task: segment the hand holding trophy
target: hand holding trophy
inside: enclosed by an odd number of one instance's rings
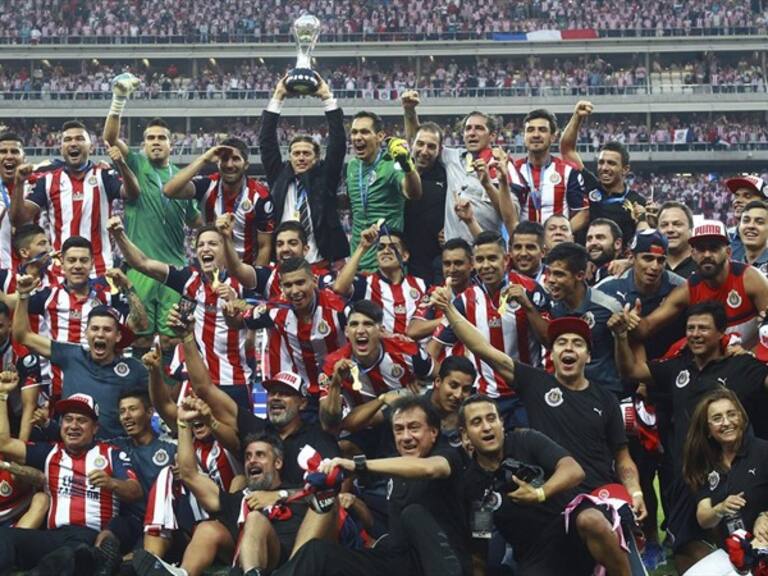
[[[292,27],[297,46],[297,58],[296,65],[288,74],[285,80],[286,89],[294,94],[303,95],[313,94],[318,88],[320,82],[315,72],[311,67],[311,54],[315,46],[321,30],[321,21],[314,16],[306,14],[300,17],[294,22]]]

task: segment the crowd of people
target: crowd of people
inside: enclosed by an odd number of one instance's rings
[[[300,129],[281,130],[281,111],[300,78],[276,81],[256,134],[264,178],[249,175],[250,144],[236,128],[204,141],[187,165],[175,164],[174,133],[164,119],[146,119],[138,150],[125,140],[123,115],[142,81],[123,72],[108,82],[112,96],[97,138],[84,123],[69,119],[58,128],[56,158],[31,165],[27,137],[4,127],[0,138],[0,571],[32,570],[39,575],[198,576],[218,561],[244,576],[509,575],[640,575],[663,564],[686,576],[706,576],[768,569],[767,469],[768,351],[768,186],[764,175],[633,177],[630,143],[619,137],[621,122],[612,124],[612,136],[592,142],[594,105],[581,99],[564,127],[547,109],[532,109],[518,125],[520,150],[509,145],[504,125],[481,111],[467,111],[456,136],[417,115],[422,96],[414,89],[401,94],[402,130],[393,133],[377,114],[363,110],[346,119],[334,89],[319,76],[311,95],[326,118],[322,138]],[[596,148],[595,170],[586,167],[579,152],[583,138]],[[659,542],[658,503],[664,508],[667,543]],[[94,143],[103,142],[106,161],[93,159]]]
[[[419,74],[411,64],[382,61],[377,62],[321,63],[318,70],[327,80],[339,97],[372,100],[397,100],[405,90],[418,89],[425,97],[497,97],[567,95],[627,95],[689,90],[706,86],[714,92],[765,92],[764,70],[758,56],[722,64],[714,55],[678,63],[663,63],[654,59],[649,71],[644,63],[613,63],[601,57],[544,61],[534,57],[514,63],[508,60],[483,59],[470,63],[438,59],[433,62],[425,60]],[[195,77],[188,66],[182,69],[174,63],[163,70],[148,71],[142,74],[143,84],[136,96],[145,99],[267,99],[275,82],[286,72],[258,61],[232,67],[206,64]],[[77,71],[59,64],[41,65],[35,68],[6,66],[0,69],[0,97],[7,100],[59,99],[103,99],[107,97],[110,78],[123,71],[134,71],[129,65],[82,61]]]
[[[290,40],[290,23],[303,12],[315,14],[324,21],[324,39],[335,41],[394,39],[489,38],[496,34],[524,32],[546,29],[597,29],[605,36],[634,35],[654,36],[667,34],[682,35],[759,33],[765,30],[766,16],[757,3],[746,0],[701,0],[673,3],[657,0],[642,4],[624,2],[607,11],[603,0],[591,0],[577,4],[562,0],[498,0],[485,4],[472,0],[428,0],[415,6],[403,0],[359,3],[350,1],[308,0],[297,4],[273,0],[256,7],[242,0],[216,0],[204,3],[186,0],[173,7],[156,0],[131,2],[83,0],[22,0],[14,12],[0,15],[1,37],[5,43],[118,42],[229,42]]]

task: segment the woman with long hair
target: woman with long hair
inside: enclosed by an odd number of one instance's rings
[[[723,387],[706,395],[698,404],[693,414],[684,447],[683,475],[686,481],[696,495],[697,504],[696,519],[703,529],[718,529],[721,545],[729,534],[739,529],[745,529],[753,533],[758,541],[768,542],[768,516],[762,513],[768,509],[768,442],[754,437],[749,430],[749,422],[745,409],[734,392]],[[727,554],[722,550],[718,550],[686,571],[686,576],[713,576],[736,574]]]

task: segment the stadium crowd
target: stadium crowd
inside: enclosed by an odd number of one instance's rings
[[[275,77],[256,132],[246,125],[220,126],[216,133],[178,134],[163,119],[145,119],[139,148],[126,141],[123,114],[143,88],[140,78],[123,71],[98,86],[106,92],[104,124],[90,127],[77,120],[3,127],[0,145],[0,573],[26,569],[37,575],[199,575],[219,561],[243,576],[349,576],[511,574],[522,576],[640,575],[667,563],[688,576],[768,571],[768,320],[768,184],[761,174],[669,176],[631,174],[632,146],[647,143],[721,146],[768,140],[764,124],[748,116],[696,118],[690,127],[678,117],[659,118],[651,129],[622,119],[598,119],[589,100],[578,100],[566,125],[541,107],[510,123],[474,110],[448,128],[418,117],[422,96],[416,89],[398,92],[403,124],[390,128],[372,111],[345,117],[334,85],[319,78],[312,102],[324,111],[324,127],[311,130],[281,123],[281,110],[297,85]],[[121,4],[69,1],[61,14],[70,21],[121,15]],[[396,17],[397,0],[382,6],[324,4],[329,17],[343,9]],[[520,6],[557,15],[571,5],[544,0]],[[38,145],[59,148],[50,160],[32,165],[27,157]],[[741,3],[720,2],[716,15],[738,22]],[[257,145],[265,178],[248,175],[253,146]],[[648,18],[670,17],[663,2],[649,2]],[[708,18],[704,1],[676,18]],[[664,509],[667,542],[658,541],[658,504]],[[595,166],[586,166],[580,154],[586,148],[596,153]],[[280,3],[263,24],[294,9]],[[179,151],[197,156],[184,166],[173,161]],[[457,19],[472,5],[449,4]]]
[[[418,89],[424,97],[494,97],[564,95],[570,96],[615,94],[624,95],[690,90],[705,86],[715,92],[765,92],[764,70],[759,60],[745,58],[733,63],[720,63],[715,56],[681,62],[664,64],[655,59],[651,65],[651,75],[644,64],[614,64],[600,57],[547,62],[535,57],[512,65],[508,60],[481,59],[471,64],[439,59],[425,63],[419,75],[412,65],[381,62],[327,64],[319,69],[339,97],[372,100],[397,100],[405,90]],[[267,99],[275,83],[285,71],[256,62],[251,64],[245,63],[233,68],[207,64],[196,77],[172,64],[161,71],[149,71],[143,74],[143,84],[136,97],[148,99]],[[5,99],[105,99],[111,77],[123,71],[135,71],[128,65],[83,61],[78,71],[58,65],[13,68],[7,65],[0,70],[0,96]]]
[[[642,11],[637,3],[621,2],[608,12],[602,0],[589,0],[578,4],[563,0],[499,0],[483,3],[470,0],[429,0],[413,5],[405,0],[359,3],[348,0],[312,0],[296,3],[271,0],[256,7],[243,0],[213,0],[204,5],[185,0],[172,7],[158,0],[134,0],[130,2],[85,0],[21,0],[14,11],[0,14],[1,39],[7,43],[49,43],[98,41],[103,42],[205,42],[281,41],[290,40],[290,24],[303,10],[320,15],[326,25],[324,39],[336,41],[389,38],[397,39],[488,38],[498,33],[526,32],[545,29],[596,29],[605,35],[680,35],[761,33],[766,27],[766,14],[758,9],[761,4],[742,0],[700,0],[672,3],[661,0],[644,1]]]

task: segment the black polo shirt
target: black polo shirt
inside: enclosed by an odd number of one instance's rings
[[[684,443],[692,414],[701,398],[714,389],[723,386],[735,392],[746,408],[756,436],[768,439],[768,395],[765,389],[765,380],[768,375],[768,367],[750,355],[741,355],[712,361],[699,370],[690,352],[686,347],[680,355],[671,359],[650,362],[649,366],[653,381],[648,386],[650,398],[653,402],[662,400],[671,402],[674,426],[671,454],[678,473],[681,468]]]
[[[647,202],[643,196],[631,190],[627,190],[621,195],[611,195],[603,189],[601,184],[596,176],[588,170],[584,168],[583,173],[589,204],[590,215],[589,219],[590,223],[599,218],[607,218],[614,221],[621,228],[625,246],[630,243],[635,234],[637,223],[633,220],[631,211],[625,208],[624,204],[627,200],[633,203],[638,203],[645,206]]]
[[[590,383],[586,389],[578,391],[571,390],[559,383],[555,377],[542,370],[516,362],[513,385],[525,405],[531,427],[542,432],[569,452],[584,469],[586,477],[581,486],[581,491],[591,491],[600,486],[617,481],[613,466],[616,452],[627,443],[624,424],[615,395],[601,386]]]
[[[667,262],[666,269],[673,272],[679,276],[687,279],[697,270],[697,266],[691,256],[688,256],[674,268],[670,267],[669,262]]]
[[[709,472],[706,483],[699,491],[697,495],[697,502],[710,497],[713,506],[723,501],[728,495],[737,494],[743,491],[746,502],[745,507],[741,509],[740,514],[747,530],[751,531],[755,521],[761,512],[768,510],[768,441],[752,437],[746,434],[739,450],[731,465],[731,469],[727,471],[721,468]],[[727,535],[724,520],[719,525],[723,540]]]
[[[405,206],[405,239],[410,255],[408,267],[410,273],[432,284],[441,282],[441,267],[440,256],[442,250],[439,241],[439,233],[444,229],[445,220],[447,181],[445,169],[438,160],[431,169],[421,174],[422,196],[417,200],[407,200]]]
[[[291,487],[304,486],[304,470],[299,466],[297,458],[304,445],[312,446],[323,458],[332,458],[340,456],[337,440],[331,435],[324,431],[319,424],[309,424],[302,422],[301,427],[287,438],[283,438],[284,450],[284,463],[281,475],[284,485]],[[259,418],[250,412],[239,407],[237,417],[238,435],[241,447],[245,448],[245,439],[250,434],[258,434],[268,432],[279,435],[274,426],[266,419]]]

